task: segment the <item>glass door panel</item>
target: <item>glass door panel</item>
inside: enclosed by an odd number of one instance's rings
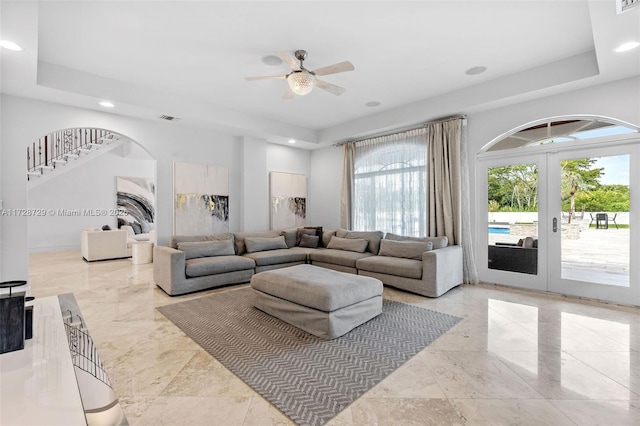
[[[488,184],[488,196],[487,200],[488,212],[488,269],[538,275],[538,166],[535,162],[501,167],[490,167],[487,174]]]
[[[620,303],[629,303],[636,297],[637,285],[632,286],[631,250],[637,250],[633,237],[637,232],[633,229],[632,210],[632,172],[634,157],[632,152],[638,148],[620,147],[550,153],[548,183],[549,191],[550,221],[556,221],[558,225],[556,231],[550,233],[548,286],[550,291]]]
[[[561,278],[565,279],[610,285],[629,286],[629,261],[630,239],[629,216],[630,197],[629,186],[629,154],[616,156],[577,158],[560,161],[561,173],[562,228],[561,239]]]

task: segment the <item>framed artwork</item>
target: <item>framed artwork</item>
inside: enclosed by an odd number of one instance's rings
[[[307,177],[304,175],[280,172],[270,172],[270,197],[271,207],[270,214],[271,224],[270,222],[271,229],[278,229],[306,226]]]
[[[118,213],[117,219],[118,223],[118,228],[123,225],[129,225],[133,223],[138,223],[144,228],[149,224],[155,223],[155,181],[153,178],[137,177],[116,177],[116,193]]]
[[[229,180],[227,167],[201,164],[174,162],[174,235],[196,235],[229,232]]]

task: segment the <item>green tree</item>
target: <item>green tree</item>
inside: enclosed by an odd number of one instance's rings
[[[488,176],[488,202],[494,206],[496,201],[499,205],[501,211],[537,211],[538,201],[538,171],[537,164],[524,164],[505,167],[496,167],[489,169]]]
[[[603,173],[604,168],[592,168],[597,159],[585,158],[580,159],[566,160],[561,162],[561,193],[562,201],[569,199],[569,224],[575,215],[575,202],[576,196],[580,191],[587,192],[599,185],[599,180]]]

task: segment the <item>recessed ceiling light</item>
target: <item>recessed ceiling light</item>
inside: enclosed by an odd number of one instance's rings
[[[377,107],[381,105],[381,103],[377,101],[370,101],[365,104],[368,107]]]
[[[23,49],[22,47],[15,43],[11,41],[7,40],[0,40],[0,47],[3,47],[10,50],[18,51],[22,51]]]
[[[482,73],[486,71],[487,69],[487,67],[483,66],[475,66],[477,67],[473,67],[465,71],[465,74],[470,75],[477,75]]]
[[[615,49],[614,50],[615,52],[620,53],[628,51],[636,48],[640,46],[640,42],[639,42],[633,41],[635,42],[629,42],[622,44]]]
[[[289,139],[288,142],[290,144],[295,144],[296,142],[297,141],[293,139]]]
[[[267,55],[262,58],[262,62],[266,65],[271,66],[278,66],[282,64],[283,63],[282,59],[277,56],[273,55]]]
[[[103,101],[99,102],[99,105],[108,108],[113,108],[115,105],[112,103],[108,101]]]

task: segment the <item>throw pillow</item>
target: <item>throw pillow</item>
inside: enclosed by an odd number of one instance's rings
[[[522,248],[533,248],[534,246],[534,239],[531,237],[526,237],[523,242],[522,246],[524,247]]]
[[[319,245],[323,244],[322,243],[323,231],[323,227],[321,226],[314,227],[306,226],[305,225],[304,229],[314,229],[316,230],[316,234],[315,235],[319,237]]]
[[[185,242],[193,242],[216,241],[230,240],[234,243],[234,235],[231,233],[221,233],[219,234],[193,235],[173,235],[170,237],[169,246],[177,249],[177,244]]]
[[[142,233],[149,233],[151,229],[151,225],[148,223],[144,221],[141,224],[141,229]]]
[[[319,238],[317,235],[313,236],[304,234],[301,238],[299,247],[312,248],[317,248],[319,245]]]
[[[288,249],[287,245],[283,236],[276,237],[269,238],[253,237],[249,237],[245,238],[245,244],[247,252],[248,253],[280,249]]]
[[[133,230],[135,235],[142,233],[142,229],[140,224],[136,222],[132,223],[131,222],[131,226]]]
[[[111,230],[111,227],[108,225],[104,225],[103,227],[102,225],[102,230],[107,231],[107,230]]]
[[[446,248],[448,245],[448,239],[446,236],[436,237],[409,237],[391,233],[388,233],[385,235],[385,239],[397,241],[411,241],[432,242],[433,246],[433,249]]]
[[[313,236],[317,234],[315,228],[311,229],[302,228],[298,228],[297,232],[296,245],[297,246],[301,245],[300,244],[301,239],[303,235],[309,235]]]
[[[364,239],[368,241],[368,246],[367,251],[368,251],[374,254],[378,254],[380,246],[380,242],[384,234],[380,231],[351,231],[343,229],[339,229],[336,233],[336,237],[355,239]]]
[[[422,260],[422,253],[426,251],[431,251],[433,246],[432,242],[412,241],[396,241],[383,239],[381,243],[379,255],[384,256],[396,257],[409,259]]]
[[[364,253],[367,249],[369,243],[366,239],[346,238],[336,237],[332,237],[327,247],[329,249],[335,249],[340,250],[351,251],[360,253]]]
[[[184,242],[177,243],[177,248],[185,253],[185,260],[204,257],[225,256],[234,255],[234,249],[233,240],[216,241]]]

